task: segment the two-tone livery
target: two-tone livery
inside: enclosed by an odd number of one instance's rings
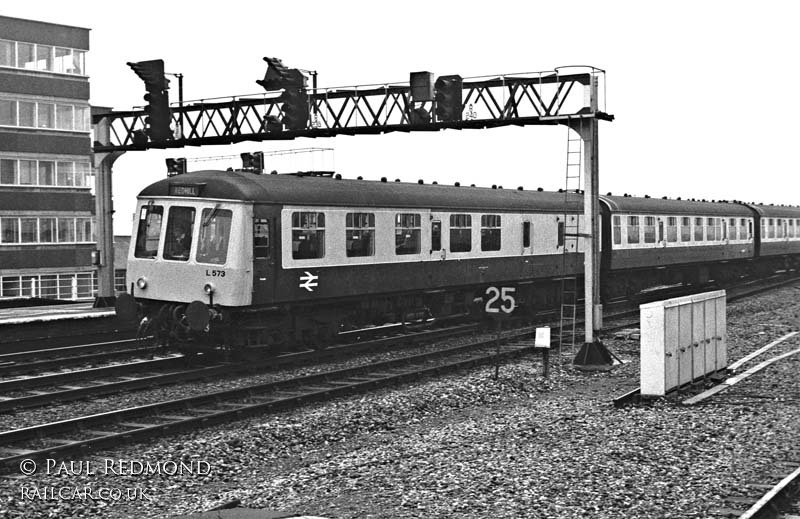
[[[145,315],[144,325],[164,340],[232,346],[252,345],[284,347],[287,343],[312,343],[328,339],[343,330],[390,322],[470,314],[489,285],[513,286],[515,302],[526,313],[555,303],[559,278],[582,274],[582,249],[564,235],[567,228],[583,233],[583,198],[580,194],[367,181],[314,176],[258,175],[247,172],[205,171],[169,177],[140,192],[127,271],[132,293],[118,298],[118,311],[122,316]],[[610,296],[629,293],[663,282],[699,282],[744,274],[763,252],[776,259],[769,267],[798,261],[800,242],[800,209],[606,196],[601,198],[603,293]],[[761,242],[761,235],[773,236],[767,244]]]

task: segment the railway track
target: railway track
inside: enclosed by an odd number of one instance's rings
[[[195,428],[239,418],[294,407],[302,403],[322,400],[475,365],[495,362],[534,351],[529,331],[503,334],[501,346],[494,339],[480,340],[451,348],[311,375],[119,410],[8,431],[0,433],[0,466],[9,471],[22,460],[61,456],[78,450],[119,444],[189,428]]]
[[[171,355],[151,360],[138,360],[128,363],[0,381],[0,412],[36,407],[58,402],[65,402],[117,393],[215,377],[257,372],[291,365],[342,357],[372,350],[396,349],[402,344],[410,346],[425,342],[464,334],[476,330],[478,326],[473,324],[421,331],[336,346],[324,349],[284,354],[257,362],[216,362],[195,357],[189,358],[178,355]],[[32,388],[52,388],[48,392]],[[21,393],[10,397],[13,392]],[[205,365],[197,366],[198,362]]]

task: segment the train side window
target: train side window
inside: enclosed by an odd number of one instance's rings
[[[395,254],[400,255],[419,254],[421,249],[421,214],[405,214],[401,213],[395,215]]]
[[[192,243],[193,226],[195,217],[195,208],[182,206],[174,206],[170,208],[167,224],[164,249],[163,258],[169,260],[188,261]]]
[[[469,252],[471,249],[471,215],[467,214],[452,214],[450,217],[450,252]]]
[[[627,236],[627,240],[629,244],[636,244],[640,242],[640,237],[639,216],[628,216]]]
[[[269,258],[270,254],[270,245],[269,220],[265,218],[255,218],[253,228],[253,242],[254,258]]]
[[[146,205],[141,207],[135,247],[134,256],[138,258],[155,258],[159,246],[161,226],[163,218],[163,206],[153,205]]]
[[[698,242],[704,240],[704,233],[703,218],[697,216],[694,223],[694,241]]]
[[[736,220],[735,218],[731,218],[729,219],[728,228],[728,234],[727,238],[731,240],[735,240],[738,239],[738,234],[737,236],[738,230],[736,224]]]
[[[775,226],[774,219],[770,218],[768,221],[768,237],[771,238],[775,238]]]
[[[431,223],[431,251],[438,251],[442,249],[441,242],[441,221],[437,220],[433,220]]]
[[[355,257],[374,256],[375,218],[373,213],[346,213],[346,253],[347,257]]]
[[[232,217],[232,210],[221,210],[215,207],[214,209],[207,208],[202,211],[201,223],[196,260],[200,262],[220,265],[226,263],[228,248]]]
[[[294,212],[292,215],[292,255],[293,259],[309,259],[322,258],[324,255],[325,241],[325,215],[320,212]]]
[[[783,238],[784,236],[784,220],[782,219],[777,219],[776,224],[776,238]]]
[[[500,215],[481,215],[481,251],[499,251],[501,248],[501,219]]]
[[[680,242],[687,242],[691,241],[691,221],[690,217],[682,217],[681,219]]]
[[[748,223],[747,219],[743,218],[742,217],[739,221],[739,233],[740,239],[745,239],[749,238],[748,233]]]
[[[613,215],[613,243],[617,245],[621,244],[622,239],[621,238],[621,217],[618,215]]]
[[[666,240],[668,242],[677,242],[677,217],[667,217]]]
[[[531,221],[523,221],[523,248],[529,248],[531,245]]]
[[[644,243],[655,243],[656,239],[655,222],[655,217],[644,217]]]
[[[788,221],[788,228],[787,237],[795,237],[795,232],[794,220],[790,219]]]

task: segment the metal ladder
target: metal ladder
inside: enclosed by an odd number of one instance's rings
[[[559,229],[560,241],[563,245],[562,256],[562,273],[566,273],[570,265],[569,254],[577,254],[579,239],[579,216],[566,210],[569,205],[570,194],[580,193],[583,173],[582,169],[583,141],[579,134],[567,125],[567,148],[564,198],[565,212],[559,220]],[[572,354],[575,355],[576,324],[578,304],[581,296],[577,273],[570,276],[562,276],[561,281],[561,293],[559,335],[558,340],[559,356],[561,356],[563,347],[569,345],[572,349]]]

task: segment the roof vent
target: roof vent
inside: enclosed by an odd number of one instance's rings
[[[458,182],[455,182],[454,186],[456,187],[460,187],[460,182],[456,181]]]
[[[358,180],[363,180],[363,177],[362,176],[358,176],[357,179]]]
[[[523,186],[518,186],[517,190],[519,191],[523,191]]]
[[[493,189],[497,189],[497,185],[495,184],[490,187]]]
[[[387,182],[387,178],[385,177],[381,177],[381,181],[382,183],[386,183]]]
[[[606,196],[612,196],[612,192],[608,192]]]
[[[434,185],[438,185],[438,182],[437,181],[433,181],[432,184]]]
[[[471,184],[470,187],[476,187],[475,184]]]
[[[561,193],[565,192],[564,191],[563,188],[559,188],[558,192]]]
[[[667,196],[662,196],[662,200],[667,200]]]
[[[334,178],[337,180],[341,180],[342,178],[341,174],[336,174]]]
[[[648,195],[646,194],[645,193],[644,198],[647,199],[652,198]]]
[[[418,184],[422,185],[423,183],[424,185],[424,181],[421,179],[419,179],[418,182]]]
[[[401,182],[402,181],[398,178],[393,181],[397,183]]]
[[[543,188],[542,187],[538,187],[537,190],[539,192],[543,192]]]

